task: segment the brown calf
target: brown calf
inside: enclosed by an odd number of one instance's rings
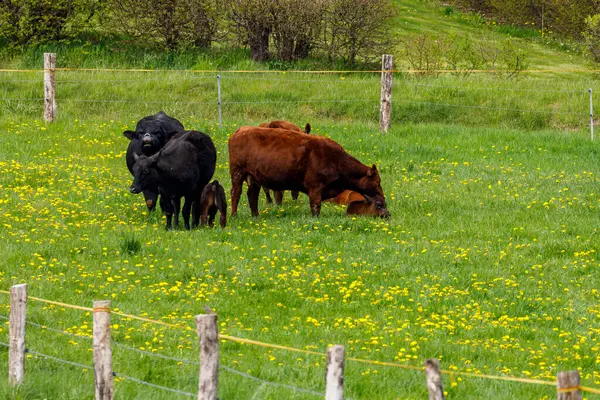
[[[336,197],[346,189],[352,190],[363,195],[384,197],[379,174],[375,165],[368,167],[350,155],[338,144],[330,139],[287,130],[242,126],[229,139],[229,160],[232,183],[232,215],[236,215],[243,182],[248,182],[248,198],[253,217],[258,215],[258,197],[261,186],[265,186],[275,190],[296,190],[308,194],[313,215],[319,216],[322,201]]]
[[[347,215],[374,216],[384,218],[389,218],[391,215],[385,204],[385,200],[378,196],[372,197],[364,196],[356,192],[348,190],[344,190],[341,194],[334,198],[327,200],[329,202],[344,205],[348,205],[347,210]]]
[[[384,218],[390,218],[391,215],[385,204],[385,199],[379,196],[370,197],[365,195],[363,200],[358,200],[350,202],[347,209],[347,215],[351,215],[370,216]]]
[[[305,126],[304,131],[298,126],[290,122],[283,120],[276,120],[266,123],[260,124],[259,127],[283,129],[295,131],[302,132],[309,134],[311,130],[311,126],[308,122]],[[274,191],[275,201],[277,205],[281,205],[283,200],[283,191]],[[272,203],[273,201],[270,195],[270,190],[263,186],[263,190],[266,196],[267,203]],[[297,200],[299,195],[298,191],[291,191],[291,196],[293,200]]]
[[[218,210],[220,213],[220,225],[223,229],[226,225],[227,205],[224,189],[216,179],[211,184],[206,185],[201,195],[200,206],[201,224],[213,227],[215,217]]]

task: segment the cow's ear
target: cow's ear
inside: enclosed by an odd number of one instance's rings
[[[307,134],[309,134],[311,130],[311,125],[308,123],[306,123],[304,132]]]
[[[137,153],[133,153],[134,161],[138,162],[137,161],[140,157]]]
[[[148,158],[150,161],[150,165],[152,165],[156,163],[161,154],[163,149],[162,149],[157,153]]]
[[[123,135],[130,140],[132,140],[138,138],[138,136],[136,132],[129,130],[127,130],[123,132]]]

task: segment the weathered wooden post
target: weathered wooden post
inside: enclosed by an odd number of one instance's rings
[[[218,390],[219,349],[218,337],[217,314],[205,314],[195,316],[198,331],[200,347],[200,362],[198,400],[217,400]]]
[[[55,81],[56,55],[55,53],[44,53],[44,120],[48,122],[54,122],[56,115]]]
[[[27,284],[13,285],[10,290],[9,342],[9,385],[12,386],[22,384],[24,377],[25,343],[26,321]]]
[[[390,126],[391,118],[392,87],[393,81],[393,55],[383,55],[382,58],[381,92],[380,107],[380,130],[385,133]]]
[[[326,400],[343,400],[344,368],[345,350],[343,345],[336,345],[328,348],[327,352],[326,361]]]
[[[112,400],[114,395],[114,388],[112,364],[111,337],[110,332],[110,301],[93,301],[93,352],[95,385],[95,400]]]
[[[442,379],[440,369],[440,363],[438,359],[429,359],[424,362],[425,368],[425,373],[428,391],[429,393],[429,400],[443,400],[446,398],[444,396]]]
[[[574,370],[575,371],[565,371],[557,373],[557,400],[582,400],[582,395],[580,389],[580,376],[578,371]]]

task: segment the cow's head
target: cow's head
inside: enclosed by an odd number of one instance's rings
[[[385,200],[382,196],[378,196],[370,197],[365,195],[363,200],[356,201],[352,202],[348,205],[347,212],[348,215],[353,215],[370,216],[384,218],[390,218],[391,214],[387,208]]]
[[[379,173],[375,164],[373,164],[368,170],[366,174],[360,179],[358,186],[361,194],[366,194],[370,196],[379,196],[385,198],[381,185],[381,181]]]
[[[131,193],[137,194],[148,188],[156,186],[156,165],[157,159],[160,153],[150,157],[143,155],[134,154],[135,163],[133,167],[133,171],[134,179],[132,184],[129,189]]]
[[[128,130],[123,132],[123,135],[130,140],[138,140],[141,142],[144,155],[149,156],[154,154],[163,147],[167,142],[173,135],[173,133],[166,133],[163,131],[132,131]]]

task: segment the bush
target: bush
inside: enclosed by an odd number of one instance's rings
[[[587,45],[593,57],[596,62],[600,62],[600,13],[592,16],[588,16],[585,21],[586,27],[583,35],[585,39]]]
[[[438,70],[447,69],[456,71],[455,75],[469,75],[473,70],[482,69],[490,69],[508,73],[508,76],[514,76],[527,68],[526,59],[526,54],[516,46],[513,40],[508,39],[501,43],[484,38],[476,42],[468,35],[452,35],[447,38],[435,38],[425,34],[421,34],[408,39],[405,43],[406,58],[411,69],[420,71],[420,75],[436,75]]]
[[[88,26],[98,7],[98,3],[92,0],[0,0],[0,37],[4,37],[13,45],[34,44],[52,42],[76,37]]]
[[[107,19],[113,30],[123,33],[148,42],[153,43],[172,51],[183,45],[191,45],[204,48],[210,47],[216,33],[219,16],[219,9],[215,0],[111,0],[110,10]]]
[[[329,0],[329,4],[325,19],[325,34],[322,45],[326,48],[329,58],[341,57],[347,63],[354,66],[358,58],[367,62],[379,57],[389,49],[391,41],[390,34],[391,30],[389,25],[396,12],[390,0]]]

